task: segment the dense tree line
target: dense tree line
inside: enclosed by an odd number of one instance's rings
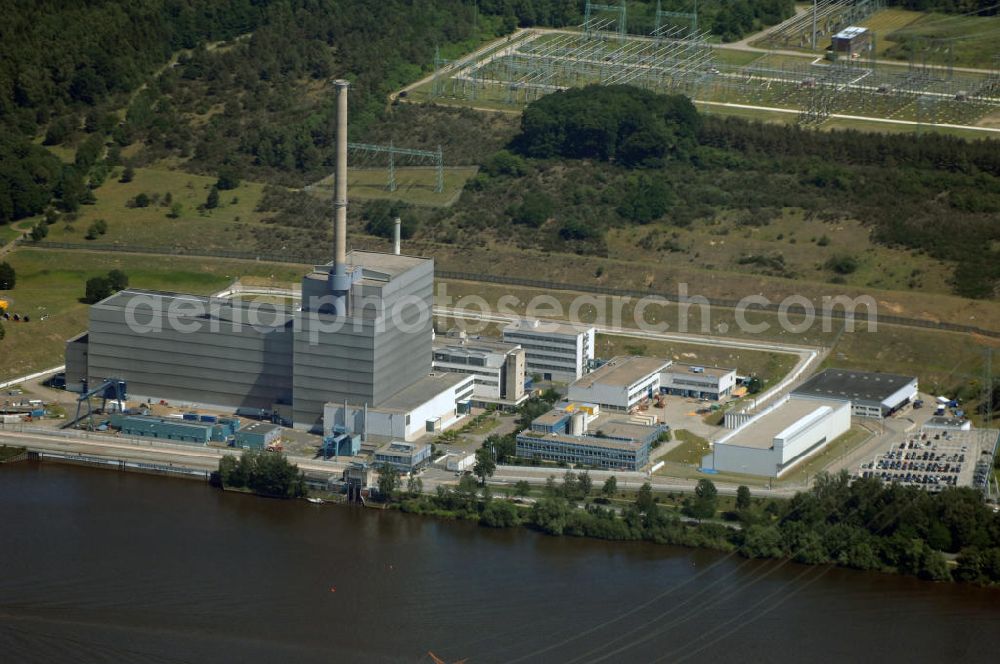
[[[747,487],[739,488],[735,511],[722,515],[739,522],[740,528],[732,528],[712,518],[717,516],[717,491],[709,480],[700,481],[694,495],[682,501],[682,513],[702,521],[685,521],[677,512],[662,505],[647,483],[638,492],[634,501],[618,511],[608,506],[608,497],[614,497],[618,488],[609,480],[592,501],[593,487],[588,475],[567,471],[561,484],[552,479],[530,509],[520,509],[511,501],[494,498],[488,486],[481,491],[473,477],[465,476],[456,489],[441,487],[431,496],[399,495],[403,511],[477,520],[486,527],[526,526],[553,535],[582,536],[614,540],[644,540],[658,543],[739,551],[745,557],[787,559],[807,564],[832,564],[856,569],[903,573],[937,581],[955,580],[986,585],[1000,584],[1000,516],[986,506],[977,490],[949,488],[935,495],[910,486],[884,485],[877,480],[850,481],[846,474],[818,476],[815,487],[787,501],[754,501]],[[526,496],[528,487],[517,486],[514,494]],[[956,554],[954,566],[948,564],[944,554]],[[583,510],[575,506],[581,501],[588,501]]]

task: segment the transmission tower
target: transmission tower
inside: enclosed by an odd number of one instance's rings
[[[682,22],[687,30],[685,37],[693,37],[697,34],[698,30],[697,0],[693,1],[692,12],[685,12],[667,11],[663,10],[661,0],[657,0],[657,5],[655,13],[655,22],[653,35],[659,36],[669,26],[674,26]]]
[[[588,35],[592,32],[591,21],[594,14],[603,12],[617,14],[616,29],[620,43],[624,44],[627,36],[627,10],[625,0],[621,0],[620,5],[608,5],[593,3],[588,0],[585,7],[585,17],[584,28]]]

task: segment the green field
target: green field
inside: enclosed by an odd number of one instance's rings
[[[12,300],[10,311],[29,315],[32,319],[29,323],[5,322],[6,337],[0,341],[0,355],[4,360],[0,368],[0,381],[62,364],[65,340],[86,329],[88,307],[81,302],[86,280],[117,268],[127,273],[132,287],[206,294],[219,290],[237,278],[244,278],[245,282],[272,283],[286,287],[301,276],[302,267],[243,261],[174,257],[26,249],[20,249],[5,257],[17,271],[17,288],[3,293]]]
[[[409,167],[397,168],[395,173],[396,189],[391,192],[388,187],[388,169],[370,168],[363,169],[353,167],[349,170],[348,181],[348,199],[365,200],[379,199],[400,200],[414,205],[433,206],[447,206],[454,202],[460,194],[467,180],[476,174],[478,167],[445,167],[443,175],[443,191],[435,192],[437,180],[436,171],[431,167]],[[310,192],[324,199],[332,198],[333,182],[333,175],[310,187]]]
[[[953,65],[987,69],[995,68],[993,58],[1000,54],[1000,42],[997,37],[1000,26],[1000,16],[968,16],[934,13],[924,13],[893,8],[878,12],[860,24],[875,31],[877,35],[877,52],[880,57],[903,60],[907,60],[913,55],[926,49],[929,63],[945,65],[948,60],[947,51],[941,46],[948,45],[952,50]],[[943,40],[932,44],[932,40]]]
[[[681,443],[660,457],[659,460],[674,463],[699,466],[700,468],[703,457],[711,452],[711,448],[707,440],[684,429],[672,431],[673,438]]]

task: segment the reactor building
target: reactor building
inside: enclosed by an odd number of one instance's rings
[[[302,300],[298,308],[176,293],[127,289],[91,306],[87,332],[66,342],[66,385],[98,384],[111,377],[127,381],[130,397],[229,408],[250,408],[273,411],[298,429],[329,432],[334,429],[414,439],[424,432],[444,429],[462,415],[473,393],[473,376],[432,370],[434,260],[401,255],[397,238],[394,254],[347,250],[347,81],[337,81],[337,154],[334,197],[335,229],[333,260],[315,268],[302,279]]]

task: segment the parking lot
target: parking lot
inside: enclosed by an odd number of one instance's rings
[[[857,474],[861,477],[875,477],[884,481],[919,487],[929,491],[938,491],[949,486],[971,486],[984,483],[986,474],[980,468],[983,464],[988,468],[991,463],[993,447],[997,432],[992,430],[974,430],[968,431],[924,428],[914,433],[908,434],[903,441],[878,454],[870,461],[862,464]],[[983,476],[977,484],[977,473]]]

